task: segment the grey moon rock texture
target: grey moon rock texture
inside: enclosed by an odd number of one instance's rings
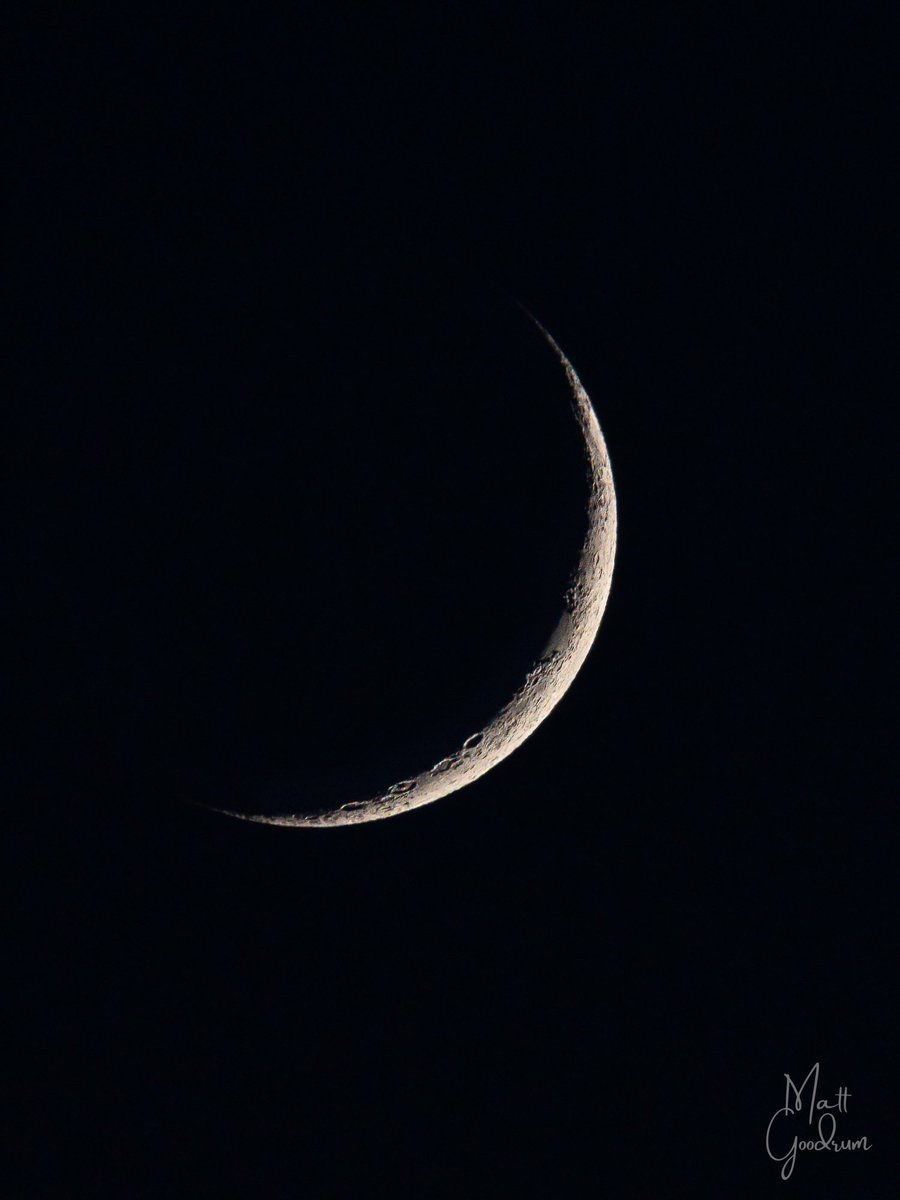
[[[531,317],[563,365],[572,393],[573,410],[583,435],[590,480],[586,535],[565,597],[562,616],[545,647],[508,703],[484,726],[429,769],[394,783],[376,796],[309,813],[265,815],[231,811],[208,806],[225,815],[264,824],[293,827],[324,827],[352,825],[391,817],[436,801],[479,779],[519,747],[545,719],[567,691],[586,658],[600,626],[610,590],[616,545],[616,497],[607,449],[594,409],[571,363],[548,332]]]

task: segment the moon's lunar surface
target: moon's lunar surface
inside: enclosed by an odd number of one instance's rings
[[[563,613],[548,642],[510,701],[483,727],[428,770],[394,783],[376,796],[317,811],[295,814],[262,815],[213,808],[227,815],[264,824],[295,827],[324,827],[356,824],[390,817],[430,803],[473,783],[517,749],[545,719],[567,691],[586,658],[600,626],[610,590],[616,543],[616,499],[607,449],[594,409],[571,363],[547,331],[535,319],[535,323],[560,360],[572,391],[573,410],[584,439],[590,485],[585,539],[565,597]]]

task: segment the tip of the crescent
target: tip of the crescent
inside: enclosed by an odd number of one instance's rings
[[[329,820],[315,815],[285,815],[245,812],[223,809],[216,806],[195,801],[191,801],[194,807],[243,822],[260,825],[290,828],[324,828],[336,825],[359,823],[340,819],[340,814],[330,815]]]
[[[204,803],[200,801],[190,801],[193,807],[200,809],[204,811],[232,818],[241,821],[262,824],[271,823],[271,819],[261,814],[250,813],[234,811],[221,808],[215,805]]]
[[[516,302],[517,306],[523,313],[536,327],[548,342],[558,350],[558,347],[546,328],[530,309],[523,303],[517,300]]]
[[[526,317],[530,320],[553,350],[567,371],[575,373],[571,363],[553,336],[536,316],[522,302],[517,300],[516,304]]]

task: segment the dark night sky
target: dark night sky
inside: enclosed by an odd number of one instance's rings
[[[5,625],[12,633],[4,792],[13,839],[13,1128],[19,1181],[10,1196],[648,1196],[886,1195],[896,1176],[896,904],[888,621],[892,607],[896,285],[890,271],[897,100],[887,33],[863,12],[633,5],[559,16],[335,14],[325,19],[224,15],[171,27],[124,11],[88,30],[79,17],[25,35],[15,55],[6,215],[16,348],[4,435],[9,527]],[[224,820],[189,802],[271,803],[281,794],[352,797],[437,759],[506,700],[552,628],[579,542],[584,469],[559,367],[513,303],[525,303],[556,336],[590,392],[611,449],[621,531],[612,595],[595,648],[563,704],[518,753],[465,792],[398,820],[338,831],[284,831]],[[818,1060],[826,1094],[851,1087],[841,1136],[869,1136],[869,1154],[803,1154],[788,1184],[765,1154],[764,1131],[790,1073],[801,1080]]]

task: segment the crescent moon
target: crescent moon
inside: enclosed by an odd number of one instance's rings
[[[293,827],[326,827],[352,825],[388,818],[436,801],[476,781],[521,746],[561,700],[586,659],[598,631],[610,591],[616,544],[616,499],[608,452],[593,406],[571,363],[545,328],[528,314],[557,356],[565,372],[572,394],[572,407],[583,436],[590,485],[585,538],[565,596],[562,615],[550,639],[510,701],[488,723],[428,770],[393,784],[378,795],[316,812],[272,815],[237,812],[204,805],[228,816],[264,824]]]

